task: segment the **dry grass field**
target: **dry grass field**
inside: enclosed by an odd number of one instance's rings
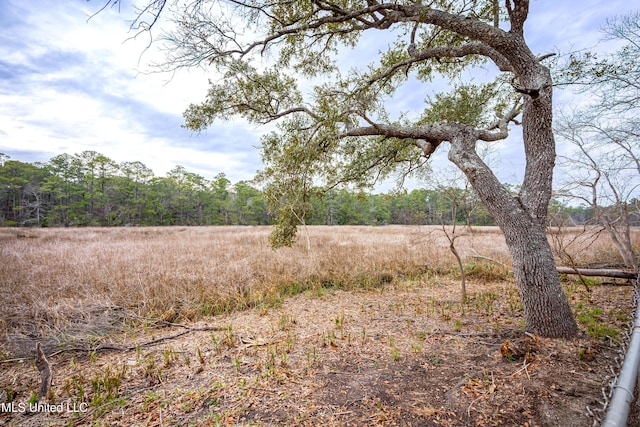
[[[589,280],[589,290],[582,284],[567,278],[565,289],[584,334],[574,341],[548,340],[524,334],[519,297],[510,273],[508,253],[501,234],[494,227],[455,230],[461,235],[456,242],[468,276],[466,301],[461,302],[457,266],[442,230],[437,227],[390,226],[384,227],[302,227],[296,247],[274,251],[267,245],[268,227],[93,228],[77,229],[0,229],[0,405],[0,425],[410,425],[591,425],[598,408],[633,307],[632,287],[612,286]],[[576,230],[550,236],[561,260],[568,255],[578,265],[617,262],[616,252],[604,236],[590,236]],[[43,411],[35,413],[6,405],[28,402],[39,387],[39,375],[32,362],[36,342],[41,342],[54,371],[52,403],[65,406],[62,412]]]

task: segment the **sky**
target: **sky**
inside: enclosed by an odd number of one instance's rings
[[[109,8],[89,19],[107,0],[0,0],[0,152],[23,162],[44,162],[61,153],[76,154],[86,150],[96,151],[117,162],[140,161],[161,177],[178,164],[210,180],[222,172],[233,182],[251,179],[262,167],[259,150],[260,138],[267,130],[238,120],[216,123],[203,133],[197,134],[182,128],[182,114],[189,104],[204,101],[211,72],[201,69],[181,70],[175,74],[149,73],[151,63],[161,60],[163,53],[154,45],[147,49],[148,39],[143,36],[132,39],[128,21],[134,16],[130,5],[124,0],[121,10]],[[607,45],[597,44],[602,36],[600,29],[607,19],[634,10],[627,0],[532,0],[525,35],[533,51],[540,54],[588,48],[607,49]],[[498,172],[504,181],[519,181],[524,163],[517,129],[501,146],[496,158]],[[398,109],[421,107],[425,98],[424,89],[407,86],[396,99]],[[344,62],[367,63],[377,47],[351,51]],[[557,90],[555,99],[558,107],[580,103],[579,97]]]

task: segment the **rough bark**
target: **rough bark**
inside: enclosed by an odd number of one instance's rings
[[[511,253],[515,278],[523,303],[527,328],[530,332],[549,337],[570,337],[577,334],[578,329],[560,283],[551,249],[544,231],[534,225],[527,216],[514,220],[512,225],[503,229]]]

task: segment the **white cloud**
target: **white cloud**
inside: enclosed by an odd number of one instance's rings
[[[183,112],[188,105],[204,100],[210,75],[202,69],[183,70],[175,74],[144,74],[150,62],[161,62],[163,53],[154,46],[147,50],[148,38],[144,35],[132,39],[127,20],[134,16],[133,10],[109,8],[88,20],[104,3],[100,1],[88,2],[81,0],[63,2],[3,0],[0,5],[0,152],[17,153],[28,158],[13,157],[26,161],[46,161],[53,155],[95,150],[119,162],[140,160],[161,176],[179,163],[208,178],[222,171],[233,181],[251,178],[256,170],[261,168],[257,148],[260,136],[268,128],[253,128],[241,121],[218,123],[202,135],[194,135],[180,127]],[[551,3],[543,0],[531,2],[531,14],[526,33],[536,51],[545,52],[560,49],[592,46],[601,36],[597,27],[605,23],[605,16],[627,11],[630,5],[620,0],[603,3],[596,0],[576,0]],[[380,31],[361,49],[351,50],[343,63],[361,67],[396,38]],[[413,110],[421,107],[429,89],[412,85],[397,97],[394,111]],[[509,171],[522,165],[522,154],[517,151],[519,129],[515,129],[514,137],[504,143],[502,160]]]

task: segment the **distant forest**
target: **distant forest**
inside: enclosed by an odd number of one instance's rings
[[[249,181],[231,182],[222,173],[209,180],[178,165],[163,177],[157,177],[150,168],[139,161],[118,163],[95,151],[86,151],[76,155],[62,154],[54,157],[45,163],[27,163],[12,159],[0,152],[0,226],[39,227],[82,226],[127,226],[200,225],[268,225],[272,222],[263,193]],[[442,224],[494,225],[493,220],[475,194],[469,189],[440,186],[434,189],[418,189],[375,194],[345,189],[322,190],[318,188],[310,192],[305,223],[311,225],[370,225],[403,224],[419,225]],[[591,217],[590,208],[563,206],[554,200],[551,212],[574,224],[586,223]]]

